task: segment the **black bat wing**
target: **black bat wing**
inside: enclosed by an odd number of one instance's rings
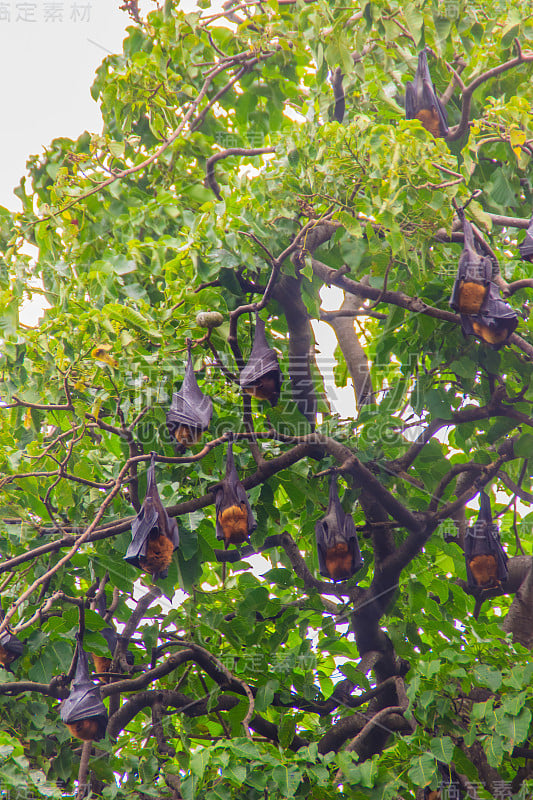
[[[417,118],[416,117],[417,108],[416,103],[416,92],[414,82],[407,82],[406,86],[405,103],[406,119],[408,120]]]
[[[132,540],[123,559],[133,565],[139,567],[139,558],[145,556],[149,535],[155,526],[157,528],[158,516],[156,509],[151,505],[147,510],[144,504],[132,525]]]
[[[325,532],[322,520],[319,520],[315,525],[315,532],[317,551],[319,566],[319,574],[328,578],[330,577],[326,562],[327,548],[325,540]]]
[[[193,367],[191,349],[189,344],[188,359],[183,383],[180,391],[173,394],[171,406],[167,414],[167,425],[172,434],[175,427],[182,425],[201,429],[202,431],[207,429],[211,421],[213,410],[212,399],[201,391],[197,382]]]
[[[349,514],[345,514],[344,527],[344,535],[349,547],[353,560],[353,566],[354,574],[363,566],[364,562],[362,558],[357,535],[355,524],[351,515]]]
[[[179,544],[179,529],[175,519],[169,517],[160,500],[155,479],[155,456],[153,452],[148,473],[148,480],[146,496],[140,511],[132,524],[132,540],[124,557],[127,562],[139,567],[139,557],[145,557],[149,535],[155,527],[171,540],[175,550]]]
[[[257,521],[256,521],[251,508],[247,494],[241,482],[239,481],[236,488],[237,497],[240,504],[244,504],[246,508],[247,512],[248,522],[248,533],[251,534],[257,527]]]
[[[106,641],[110,651],[113,654],[115,650],[117,642],[117,637],[116,633],[114,629],[110,627],[103,629],[100,632]]]
[[[533,261],[533,217],[527,229],[526,236],[519,246],[519,251],[521,256],[523,260],[529,261]]]
[[[249,360],[243,369],[240,375],[239,382],[242,389],[249,386],[265,375],[270,372],[276,371],[279,376],[279,385],[281,385],[282,379],[276,352],[268,346],[265,331],[265,325],[256,312],[256,324],[253,345]]]
[[[488,298],[480,318],[488,325],[499,325],[504,322],[509,329],[509,335],[515,330],[518,324],[518,316],[515,310],[506,302],[501,298],[499,287],[494,283],[490,283]]]
[[[176,519],[169,516],[161,501],[157,488],[155,477],[155,453],[152,457],[151,473],[149,477],[149,484],[147,488],[147,497],[150,503],[150,508],[155,509],[157,516],[157,526],[160,532],[164,534],[172,542],[174,550],[179,546],[179,531]]]
[[[90,680],[87,655],[78,641],[77,648],[77,656],[76,669],[69,697],[62,702],[60,709],[60,717],[63,722],[70,724],[82,719],[104,716],[107,720],[107,710],[101,699],[100,688]]]

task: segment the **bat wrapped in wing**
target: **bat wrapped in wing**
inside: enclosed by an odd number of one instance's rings
[[[436,138],[444,138],[448,135],[447,112],[437,96],[430,74],[427,59],[426,50],[424,49],[418,54],[418,64],[414,80],[406,84],[405,108],[406,112],[406,119],[419,119],[423,126]]]
[[[0,635],[0,665],[5,668],[11,671],[10,666],[13,662],[21,656],[23,652],[23,644],[20,639],[7,628]]]
[[[464,235],[464,246],[459,261],[457,275],[450,300],[450,306],[460,314],[462,331],[465,336],[472,335],[479,338],[493,349],[497,349],[506,343],[518,324],[518,317],[512,307],[501,298],[499,288],[492,280],[492,262],[490,257],[479,254],[476,248],[472,226],[465,217],[464,209],[458,208],[457,212],[462,224]]]
[[[166,577],[173,553],[179,544],[179,532],[176,520],[169,517],[161,502],[155,480],[155,453],[152,454],[148,475],[147,491],[144,502],[132,526],[132,540],[125,555],[124,560],[152,575],[154,580]]]
[[[243,391],[262,400],[266,400],[274,407],[278,402],[283,378],[279,366],[277,355],[274,349],[269,347],[266,339],[265,324],[256,311],[256,324],[253,344],[250,357],[240,375],[239,382]]]
[[[315,530],[320,574],[334,581],[346,580],[354,575],[363,565],[354,522],[352,516],[343,511],[339,496],[336,476],[331,476],[329,492],[329,502],[326,515],[316,523]]]
[[[230,438],[227,450],[225,479],[215,488],[216,494],[215,500],[216,518],[216,535],[218,540],[223,540],[226,548],[231,544],[239,545],[248,540],[249,536],[256,528],[257,524],[252,512],[246,492],[238,477],[233,456],[233,443]]]
[[[458,265],[458,271],[450,300],[450,306],[456,311],[464,315],[475,315],[480,313],[487,300],[492,277],[492,262],[490,257],[480,255],[476,248],[472,225],[466,218],[463,208],[458,208],[457,212],[463,228],[464,238],[464,244]]]
[[[508,573],[507,564],[508,558],[501,544],[497,523],[493,525],[490,498],[483,489],[480,493],[480,507],[478,516],[474,525],[469,527],[465,536],[464,549],[465,554],[468,586],[485,589],[498,587],[507,579]]]
[[[180,445],[184,447],[197,442],[203,432],[209,427],[213,411],[212,399],[201,391],[197,382],[193,367],[190,341],[188,341],[188,359],[184,378],[181,390],[173,394],[172,402],[166,417],[166,424],[172,439]]]
[[[60,706],[60,718],[67,726],[72,735],[83,740],[101,740],[105,735],[108,717],[106,708],[102,701],[99,687],[92,682],[89,676],[87,656],[79,640],[76,647],[76,669],[69,696]]]

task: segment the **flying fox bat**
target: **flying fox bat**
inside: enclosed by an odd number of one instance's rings
[[[330,481],[329,496],[329,503],[326,514],[323,518],[316,523],[315,528],[320,574],[334,581],[345,580],[353,576],[363,565],[354,522],[352,517],[343,511],[339,497],[336,477],[332,477]]]
[[[191,342],[188,340],[188,359],[184,379],[180,391],[173,394],[171,406],[166,416],[167,427],[172,438],[180,445],[185,447],[198,441],[202,432],[206,430],[210,423],[213,411],[212,399],[208,396],[203,394],[198,385],[193,368],[191,349]]]
[[[475,315],[480,313],[488,297],[492,274],[492,262],[489,257],[480,255],[476,249],[472,225],[465,217],[464,208],[458,208],[457,212],[463,228],[464,238],[464,247],[459,259],[457,276],[454,285],[449,305],[456,311],[465,315]]]
[[[256,528],[257,524],[252,512],[246,492],[240,481],[236,470],[233,453],[233,443],[231,438],[228,443],[225,478],[216,488],[215,506],[216,512],[216,535],[218,540],[223,540],[226,548],[231,544],[237,545],[243,543]]]
[[[405,108],[407,120],[418,118],[423,125],[435,138],[445,138],[448,134],[447,115],[444,107],[437,96],[431,78],[427,61],[426,49],[422,49],[418,56],[418,64],[414,80],[406,84]]]
[[[155,480],[155,453],[152,453],[148,476],[147,492],[141,509],[132,525],[132,540],[125,555],[124,560],[152,575],[154,580],[166,577],[173,552],[179,545],[179,533],[177,524],[175,519],[169,517],[161,502]]]
[[[460,313],[462,331],[465,336],[472,335],[479,338],[493,349],[497,349],[506,343],[518,324],[517,313],[501,298],[499,288],[492,280],[492,262],[489,257],[480,255],[476,249],[472,226],[465,217],[464,209],[458,208],[457,212],[462,224],[464,235],[464,247],[459,262],[457,275],[450,300],[450,306]]]
[[[265,333],[265,324],[255,312],[256,322],[254,339],[250,358],[240,374],[239,382],[242,389],[247,393],[259,399],[268,401],[272,407],[276,405],[279,399],[282,377],[276,352],[268,346]]]
[[[533,262],[533,216],[527,229],[526,236],[519,246],[519,251],[521,256],[523,260]]]
[[[468,528],[465,538],[464,548],[466,563],[468,586],[486,589],[498,587],[508,576],[507,564],[508,558],[500,542],[498,526],[492,522],[491,506],[489,496],[482,490],[480,494],[480,507],[478,516],[474,525]]]
[[[60,709],[60,718],[67,726],[72,735],[83,740],[101,740],[105,735],[108,717],[106,708],[101,699],[100,690],[90,679],[89,674],[87,656],[79,640],[76,647],[76,669],[69,697],[62,702]]]
[[[21,656],[23,652],[23,645],[20,639],[8,629],[5,629],[0,635],[0,665],[11,672],[10,665]]]

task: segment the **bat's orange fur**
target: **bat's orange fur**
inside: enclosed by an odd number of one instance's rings
[[[478,586],[485,588],[497,586],[501,583],[497,577],[497,560],[495,556],[488,554],[476,556],[470,560],[469,565],[471,571]]]
[[[475,333],[485,342],[489,344],[498,344],[504,341],[509,336],[509,332],[508,328],[504,328],[501,332],[494,331],[482,324],[472,321],[472,327]]]
[[[422,109],[416,114],[416,118],[419,119],[423,126],[436,138],[443,137],[440,121],[436,108],[431,109]]]
[[[87,718],[67,724],[67,727],[73,737],[86,741],[89,741],[98,738],[99,728],[99,722],[97,718]]]
[[[139,564],[145,571],[151,574],[156,574],[167,569],[171,561],[174,548],[172,543],[168,537],[163,534],[152,533],[146,548],[146,556],[139,558]]]
[[[226,544],[240,544],[248,539],[248,513],[245,505],[241,502],[240,506],[231,506],[218,513],[218,520],[223,531]]]
[[[197,443],[202,432],[196,428],[183,425],[179,425],[174,432],[174,439],[180,444],[186,446]]]
[[[459,309],[461,313],[472,315],[479,313],[487,292],[487,287],[475,282],[461,282],[459,290]]]
[[[332,580],[345,580],[352,576],[353,568],[353,559],[346,542],[340,542],[328,550],[325,559],[328,572]]]
[[[111,665],[112,659],[104,656],[99,656],[91,653],[91,655],[95,668],[98,673],[104,673],[109,671]],[[110,679],[102,676],[98,679],[103,683],[108,683]]]

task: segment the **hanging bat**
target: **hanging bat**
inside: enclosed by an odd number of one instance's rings
[[[0,635],[0,665],[11,672],[10,665],[21,656],[23,652],[23,645],[20,639],[7,628]]]
[[[254,339],[250,358],[240,374],[239,382],[242,389],[247,393],[261,400],[267,400],[271,406],[275,406],[279,399],[281,383],[283,379],[280,369],[276,352],[268,346],[265,333],[265,324],[255,312],[256,322]]]
[[[450,300],[450,306],[461,315],[461,325],[464,336],[473,335],[479,338],[493,349],[497,349],[505,344],[517,326],[518,320],[516,312],[501,298],[499,288],[492,280],[492,262],[489,257],[480,255],[476,249],[472,226],[465,217],[464,209],[458,208],[457,212],[462,224],[464,235],[464,246],[459,262],[457,275]]]
[[[76,648],[76,669],[69,697],[62,702],[60,709],[60,718],[67,726],[73,736],[86,741],[102,739],[105,735],[108,717],[106,708],[101,699],[100,690],[91,680],[89,676],[87,655],[78,640]]]
[[[422,49],[418,56],[418,64],[414,80],[406,83],[405,107],[407,120],[418,118],[423,126],[436,138],[444,138],[448,135],[447,114],[435,91],[431,78],[427,61],[426,49]]]
[[[193,367],[191,351],[191,342],[187,341],[188,359],[183,383],[180,391],[173,394],[172,402],[166,417],[166,424],[172,438],[180,445],[184,447],[197,442],[201,435],[209,426],[213,411],[212,399],[201,392],[196,379]]]
[[[521,256],[523,260],[533,262],[533,216],[527,229],[526,236],[519,246],[519,251]]]
[[[173,552],[179,546],[179,533],[177,524],[175,519],[169,517],[161,502],[155,480],[155,453],[152,453],[148,476],[147,492],[141,509],[132,525],[132,540],[125,555],[124,560],[152,575],[154,580],[166,577]]]
[[[424,789],[424,800],[441,800],[441,790],[431,790],[427,785]]]
[[[343,511],[339,497],[336,476],[331,476],[329,492],[329,503],[326,514],[323,518],[316,523],[315,530],[320,574],[334,581],[345,580],[353,576],[363,565],[354,522],[352,517]]]
[[[507,564],[508,558],[501,545],[497,523],[493,524],[492,519],[490,499],[483,489],[480,493],[480,507],[478,516],[474,525],[468,528],[465,538],[464,547],[465,554],[468,586],[474,588],[488,589],[498,587],[507,579],[508,573]]]
[[[246,492],[239,479],[235,466],[233,452],[233,443],[231,438],[228,443],[225,478],[216,488],[215,508],[216,512],[216,535],[218,540],[224,540],[225,548],[232,544],[238,545],[246,541],[257,526],[256,522],[251,509]]]
[[[474,315],[479,314],[487,301],[492,277],[492,262],[489,257],[480,255],[476,249],[472,226],[465,216],[463,208],[458,208],[457,212],[462,225],[464,236],[464,244],[458,265],[458,271],[449,305],[456,311],[465,315]]]

